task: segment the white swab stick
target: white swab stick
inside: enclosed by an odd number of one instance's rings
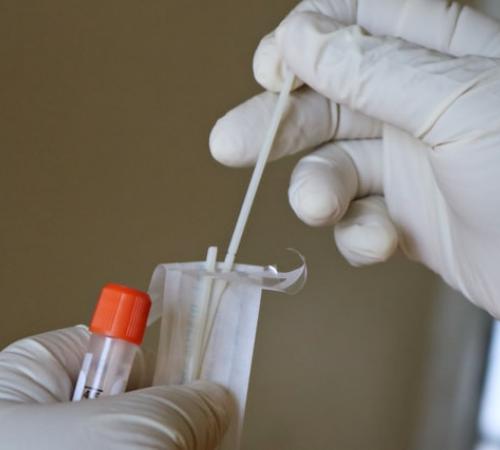
[[[283,85],[271,119],[271,122],[260,150],[252,176],[231,238],[225,259],[222,267],[223,271],[230,271],[234,263],[235,259],[249,216],[266,164],[270,154],[279,126],[286,108],[289,95],[291,91],[294,80],[294,76],[291,72],[287,70]]]
[[[191,332],[190,352],[188,353],[187,370],[186,374],[187,382],[191,382],[199,378],[200,374],[202,355],[204,345],[203,341],[207,324],[206,320],[211,296],[213,281],[212,277],[204,276],[200,289],[199,301],[192,325]],[[217,261],[217,247],[209,247],[207,254],[205,265],[206,272],[215,272]]]

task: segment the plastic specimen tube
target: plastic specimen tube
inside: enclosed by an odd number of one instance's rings
[[[134,359],[138,349],[143,340],[147,319],[151,305],[150,297],[144,292],[116,284],[108,284],[102,290],[90,324],[91,336],[75,388],[72,400],[93,399],[103,396],[120,394],[125,391]]]

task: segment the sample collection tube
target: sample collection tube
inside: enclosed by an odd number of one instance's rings
[[[150,297],[144,292],[116,284],[107,284],[102,290],[89,327],[91,335],[87,351],[84,357],[72,400],[78,401],[84,398],[91,399],[109,395],[115,395],[125,391],[135,355],[143,339],[151,303]]]

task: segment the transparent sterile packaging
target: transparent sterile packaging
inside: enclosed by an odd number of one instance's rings
[[[149,323],[161,319],[157,359],[153,384],[183,384],[197,379],[213,381],[225,387],[231,393],[235,403],[230,426],[221,445],[220,450],[239,450],[243,422],[262,292],[266,290],[288,293],[294,293],[302,287],[306,277],[306,268],[304,264],[290,272],[282,273],[271,267],[236,264],[231,271],[224,271],[221,263],[216,265],[215,270],[207,271],[205,262],[159,265],[153,273],[149,291],[153,304]]]

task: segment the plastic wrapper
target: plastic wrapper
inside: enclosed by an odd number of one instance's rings
[[[235,265],[232,271],[224,272],[217,266],[216,270],[209,272],[205,270],[205,261],[188,263],[159,265],[154,271],[149,290],[153,303],[150,319],[150,323],[161,320],[157,359],[153,384],[181,384],[196,379],[209,380],[220,384],[229,390],[235,402],[231,424],[221,446],[220,450],[239,450],[242,429],[261,299],[263,290],[292,293],[300,289],[305,282],[306,274],[305,264],[290,272],[279,272],[275,268],[247,265]],[[196,338],[200,333],[200,324],[207,326],[206,313],[200,310],[200,297],[207,284],[211,287],[211,302],[216,304],[212,323],[208,324],[209,333],[202,354],[196,354]],[[193,361],[199,366],[196,372],[192,371]]]

